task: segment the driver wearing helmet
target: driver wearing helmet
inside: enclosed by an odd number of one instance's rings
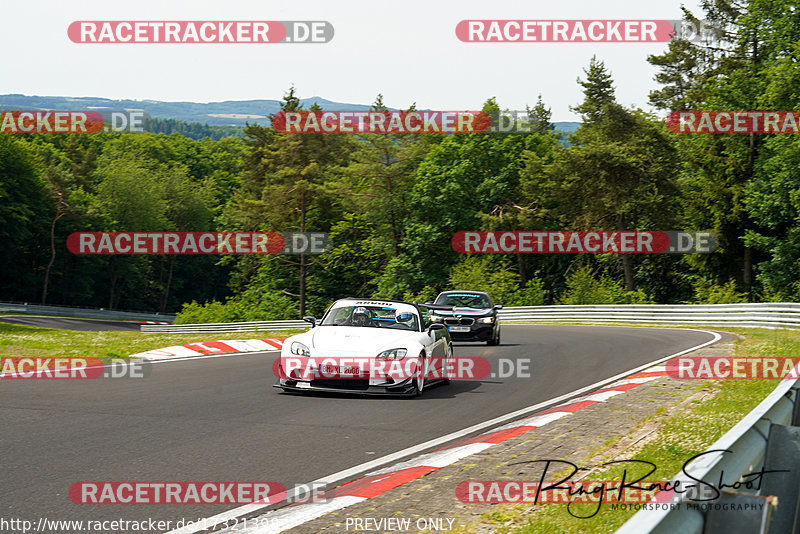
[[[369,326],[371,322],[371,318],[367,309],[363,307],[358,307],[353,310],[351,321],[352,326]]]
[[[409,328],[412,328],[413,315],[410,312],[398,310],[395,315],[395,322]]]

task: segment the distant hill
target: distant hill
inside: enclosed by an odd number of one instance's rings
[[[159,125],[154,131],[169,133],[176,131],[193,138],[201,137],[207,135],[217,138],[222,135],[241,135],[241,128],[246,122],[266,124],[270,114],[278,113],[282,100],[251,100],[202,103],[190,102],[168,102],[152,100],[117,100],[95,97],[31,96],[19,94],[0,95],[0,110],[92,110],[100,112],[104,110],[143,110],[154,119],[164,119],[155,121]],[[315,103],[324,109],[332,109],[344,111],[362,111],[371,109],[371,105],[335,102],[319,97],[300,99],[304,109],[308,109]],[[555,122],[556,130],[569,135],[581,124],[576,122]],[[202,124],[214,127],[240,127],[236,128],[203,128]],[[181,124],[173,121],[179,121],[183,123],[197,123],[197,126]]]
[[[16,94],[0,95],[0,109],[96,110],[100,112],[104,109],[113,110],[130,109],[146,111],[153,118],[178,120],[190,123],[194,122],[208,125],[242,126],[247,122],[265,123],[268,115],[279,112],[281,100],[259,100],[229,101],[205,103],[187,102],[167,102],[151,100],[116,100],[94,97],[31,96]],[[312,97],[300,100],[306,110],[315,103],[324,108],[348,111],[370,110],[370,105],[353,104],[334,102],[318,97]]]

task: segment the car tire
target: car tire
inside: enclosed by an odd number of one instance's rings
[[[491,346],[495,346],[500,345],[500,333],[499,329],[498,329],[496,334],[491,339],[487,341],[487,345]]]
[[[443,378],[442,383],[446,385],[451,383],[451,380],[447,371],[447,364],[449,360],[453,358],[453,349],[451,344],[448,348],[448,353],[445,359],[444,364],[443,372],[442,373],[443,377],[446,376],[446,378]]]
[[[425,375],[424,377],[425,363],[425,354],[421,352],[419,356],[420,362],[420,367],[419,369],[420,375],[412,380],[412,390],[411,397],[417,397],[421,396],[424,389]]]

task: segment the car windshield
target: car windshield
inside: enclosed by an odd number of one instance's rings
[[[477,308],[487,308],[491,307],[489,300],[485,295],[466,293],[453,293],[451,294],[445,294],[438,297],[435,304],[450,306]]]
[[[419,323],[418,315],[407,310],[384,306],[354,305],[346,305],[333,308],[326,314],[320,326],[348,326],[397,329],[417,331]]]

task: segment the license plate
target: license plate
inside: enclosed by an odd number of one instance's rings
[[[360,370],[358,367],[346,366],[342,366],[326,364],[327,365],[323,365],[321,370],[323,374],[335,375],[342,376],[357,376],[360,374]]]
[[[470,331],[470,327],[468,326],[449,326],[448,329],[451,332],[468,332]]]
[[[296,385],[297,388],[304,389],[310,389],[311,386],[309,382],[297,382]]]

